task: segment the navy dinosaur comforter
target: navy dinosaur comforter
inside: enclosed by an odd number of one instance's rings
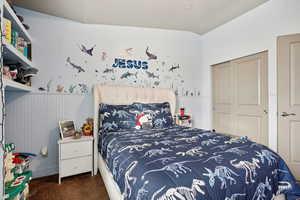
[[[115,180],[119,186],[125,200],[246,200],[271,200],[275,195],[283,193],[286,194],[288,200],[296,199],[300,197],[300,189],[290,171],[283,160],[275,153],[266,147],[250,141],[246,137],[238,138],[234,138],[199,129],[176,126],[165,129],[142,130],[111,132],[105,132],[101,134],[99,145],[99,150],[112,173]]]

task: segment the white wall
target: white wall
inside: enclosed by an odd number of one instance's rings
[[[33,58],[35,66],[40,70],[37,78],[34,79],[33,84],[36,88],[42,87],[46,89],[47,84],[51,79],[50,91],[35,91],[29,94],[9,93],[7,103],[7,120],[6,137],[8,142],[15,142],[18,151],[27,151],[39,154],[41,148],[47,145],[50,155],[46,158],[39,157],[33,162],[32,167],[35,176],[42,176],[57,173],[58,163],[57,141],[59,137],[58,130],[58,120],[67,119],[74,119],[78,128],[82,125],[84,118],[93,117],[91,89],[94,83],[121,85],[130,85],[142,87],[153,87],[155,81],[160,80],[160,87],[172,87],[179,88],[178,105],[186,107],[187,111],[194,115],[195,125],[199,126],[202,117],[207,117],[201,113],[205,106],[201,104],[202,96],[184,96],[182,90],[198,91],[199,87],[198,81],[201,76],[201,46],[199,36],[189,32],[139,28],[127,27],[83,24],[23,9],[18,9],[19,13],[25,17],[25,23],[30,25],[30,33],[34,39],[33,44]],[[102,73],[107,68],[112,69],[112,65],[115,58],[126,58],[149,61],[149,71],[161,77],[157,79],[150,79],[143,70],[131,70],[115,69],[115,75]],[[78,47],[82,44],[88,47],[96,45],[93,56],[83,54]],[[65,62],[68,56],[72,62],[83,67],[87,71],[79,73]],[[120,79],[121,74],[128,71],[133,73],[138,72],[138,79]],[[158,60],[148,60],[145,51],[147,46],[158,56]],[[79,83],[86,84],[89,92],[85,93],[80,90]],[[127,55],[123,49],[133,48],[133,55]],[[56,92],[57,84],[64,87],[64,92]],[[104,50],[107,54],[107,59],[103,61],[100,56]],[[170,73],[170,68],[179,64],[180,68]],[[77,85],[73,93],[69,92],[70,85]],[[110,80],[114,76],[115,80]]]
[[[277,111],[276,62],[276,44],[278,36],[287,34],[300,33],[300,0],[271,0],[257,8],[206,34],[202,38],[202,53],[203,63],[202,63],[205,73],[200,85],[202,86],[201,90],[203,95],[208,97],[205,103],[209,105],[210,115],[206,123],[211,125],[212,123],[211,119],[212,115],[211,104],[212,100],[211,95],[211,65],[230,60],[236,58],[252,54],[266,50],[269,52],[269,105],[269,139],[270,147],[275,150],[277,149]]]

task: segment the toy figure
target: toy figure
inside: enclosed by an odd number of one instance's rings
[[[12,152],[15,148],[15,146],[12,142],[11,144],[6,144],[5,147],[5,151],[4,166],[5,176],[4,181],[5,183],[13,180],[14,178],[13,169],[15,168],[15,164],[13,162],[14,157],[15,157]]]
[[[142,125],[145,124],[149,122],[151,122],[152,118],[150,114],[139,114],[136,119],[136,127],[134,128],[139,129],[140,129],[144,126]]]
[[[84,123],[81,129],[82,129],[82,131],[83,135],[87,136],[91,136],[93,133],[93,119],[91,118],[87,118],[86,121],[88,123]]]
[[[7,79],[12,79],[12,78],[9,67],[5,66],[3,68],[3,77]]]

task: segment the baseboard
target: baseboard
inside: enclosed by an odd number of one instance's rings
[[[39,178],[53,175],[58,174],[58,170],[57,167],[48,167],[50,168],[46,168],[39,170],[34,170],[33,173],[33,178],[36,179],[34,178]]]

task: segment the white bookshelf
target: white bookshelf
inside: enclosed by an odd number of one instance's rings
[[[19,51],[12,45],[5,40],[4,38],[3,41],[3,55],[5,60],[9,60],[16,61],[20,63],[24,66],[29,67],[33,67],[33,63],[27,58]]]
[[[9,79],[3,79],[4,86],[6,91],[19,91],[28,92],[32,91],[32,87],[27,86],[23,84],[19,83]]]
[[[3,49],[3,59],[6,61],[10,62],[14,62],[22,64],[23,67],[34,68],[34,66],[31,60],[30,60],[26,57],[3,37],[2,39]],[[3,17],[8,19],[10,20],[12,25],[12,29],[18,32],[19,36],[23,38],[28,42],[32,42],[32,39],[28,32],[22,24],[22,23],[12,9],[9,4],[6,0],[4,0],[3,3]],[[9,79],[3,79],[5,90],[6,91],[18,91],[29,92],[33,90],[32,87],[27,86]]]

